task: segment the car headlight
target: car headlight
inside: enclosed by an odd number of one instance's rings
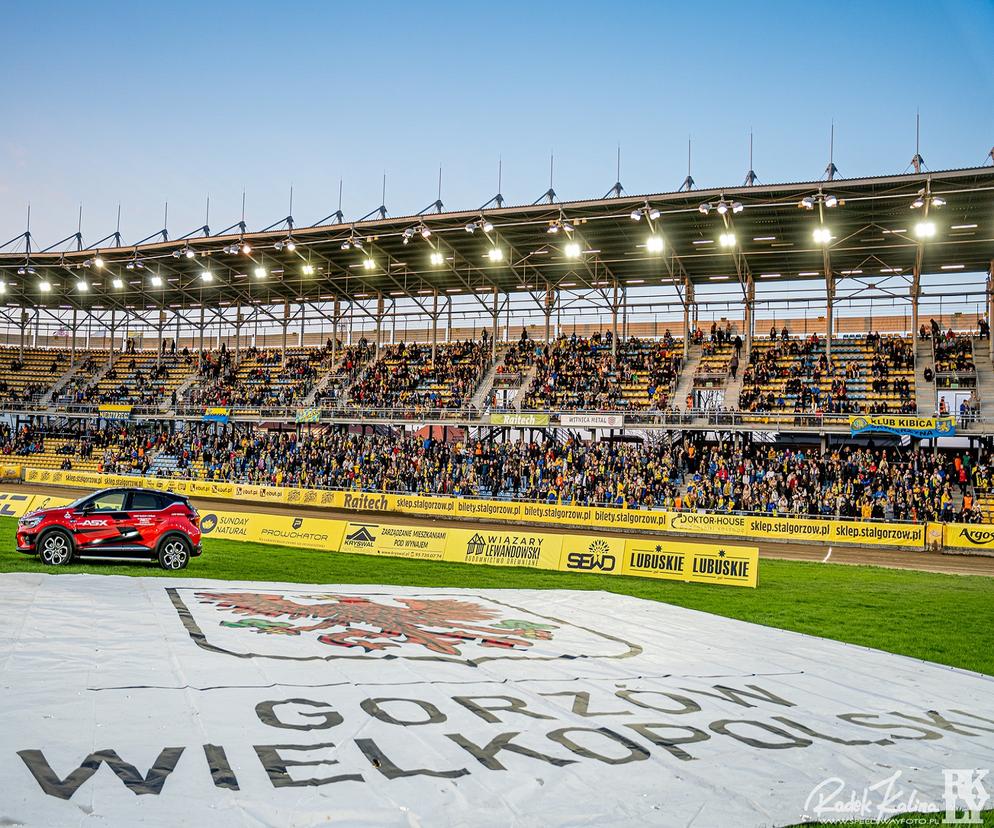
[[[27,529],[34,528],[42,522],[43,518],[40,516],[30,516],[22,518],[19,522],[20,527],[23,529]]]

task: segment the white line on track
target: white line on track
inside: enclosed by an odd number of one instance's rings
[[[823,559],[822,558],[822,562],[827,562],[831,556],[832,552],[832,548],[831,545],[828,549],[827,553]]]

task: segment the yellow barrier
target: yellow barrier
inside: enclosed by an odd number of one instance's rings
[[[829,544],[854,544],[925,548],[927,525],[724,514],[713,514],[486,500],[363,492],[336,491],[191,480],[149,478],[29,468],[24,470],[25,482],[93,488],[112,486],[141,486],[196,496],[268,503],[324,507],[347,511],[402,514],[424,517],[448,517],[625,530],[670,531],[693,535],[716,535],[736,538],[813,541]]]
[[[943,545],[949,548],[994,551],[994,526],[987,524],[945,524],[943,528]]]
[[[314,550],[500,566],[516,566],[572,572],[628,575],[755,587],[759,553],[755,547],[684,543],[649,537],[627,539],[586,535],[481,530],[337,520],[312,517],[218,510],[201,513],[201,529],[203,537],[254,542]],[[18,518],[35,509],[64,505],[71,500],[65,497],[0,491],[0,516]]]

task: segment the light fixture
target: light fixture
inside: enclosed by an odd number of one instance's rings
[[[134,270],[135,266],[134,261],[128,261],[126,265],[126,269],[129,270]]]
[[[739,202],[733,202],[731,207],[733,214],[739,214],[744,210],[744,206]]]
[[[80,292],[84,292],[88,291],[89,287],[88,283],[84,280],[77,281],[77,288]]]
[[[442,253],[438,251],[433,251],[430,255],[430,261],[432,265],[437,266],[444,264],[444,257]]]
[[[471,222],[465,225],[465,231],[470,234],[474,233],[477,228],[476,222]]]
[[[103,267],[105,263],[103,259],[99,256],[96,256],[93,261],[93,265],[98,269]]]
[[[488,252],[488,258],[493,262],[498,262],[503,260],[504,256],[503,250],[498,247],[492,247]]]
[[[195,257],[195,251],[188,246],[184,249],[184,254],[187,259],[191,259]]]
[[[832,240],[831,232],[827,227],[819,226],[814,229],[813,236],[815,243],[820,244],[827,244]]]
[[[936,233],[936,227],[933,221],[921,221],[915,227],[915,232],[916,236],[922,239],[935,237]]]
[[[489,233],[493,231],[494,225],[488,220],[484,220],[482,224],[482,228],[485,233]]]
[[[205,270],[201,272],[200,277],[201,281],[205,283],[209,283],[213,281],[213,273],[209,270]]]
[[[801,199],[798,206],[801,208],[809,210],[813,210],[815,205],[815,200],[813,196],[806,196]]]
[[[43,292],[49,292],[51,289],[51,285],[47,280],[42,280],[39,284],[39,289]]]
[[[246,255],[251,254],[252,250],[251,246],[247,241],[242,244],[241,252]]]
[[[266,278],[267,274],[266,268],[259,266],[254,269],[254,274],[257,279],[262,279]]]
[[[559,232],[560,228],[558,221],[553,221],[549,226],[547,230],[547,234],[556,234]]]
[[[580,257],[581,253],[581,247],[579,243],[574,241],[570,241],[564,247],[564,253],[567,258],[575,259]]]
[[[825,207],[830,209],[836,207],[839,202],[838,198],[834,195],[826,195],[824,198],[824,203]]]
[[[633,221],[640,221],[642,217],[642,208],[637,208],[631,212],[630,217]]]
[[[664,242],[661,236],[655,235],[650,235],[646,240],[646,244],[645,244],[647,251],[654,253],[662,252],[664,248]]]
[[[154,287],[158,288],[161,287],[163,283],[161,277],[157,275],[152,275],[150,278],[150,284]]]
[[[421,237],[427,239],[432,235],[432,231],[427,226],[422,224],[420,231]]]
[[[18,268],[17,273],[20,276],[25,276],[27,272],[26,268],[22,266]]]
[[[736,242],[735,234],[726,232],[721,234],[719,238],[719,242],[722,247],[731,248],[735,246]]]
[[[296,249],[296,245],[292,239],[293,238],[288,238],[285,245],[286,249],[290,252],[294,252]]]
[[[124,287],[124,283],[122,279],[118,278],[114,278],[112,281],[112,286],[116,289],[121,289]]]
[[[410,240],[416,232],[415,228],[411,227],[404,230],[402,234],[402,241],[404,245],[408,244]]]
[[[946,200],[940,196],[934,196],[928,193],[925,188],[919,190],[915,199],[910,206],[911,209],[921,209],[927,205],[936,208],[940,208],[946,205]]]
[[[648,214],[650,219],[654,221],[659,219],[661,214],[659,210],[655,208],[651,208]]]
[[[699,212],[704,215],[708,215],[711,209],[712,209],[710,203],[701,203],[698,208]]]
[[[370,258],[365,258],[363,262],[363,266],[365,270],[370,271],[374,270],[376,265],[374,259]]]
[[[720,215],[725,215],[729,209],[729,205],[723,201],[718,203],[716,210]]]
[[[2,294],[6,292],[6,283],[2,281],[0,281],[0,294]]]
[[[171,256],[174,258],[179,258],[183,253],[178,249],[171,251]],[[88,267],[89,263],[84,261],[84,266]]]
[[[313,275],[314,271],[314,266],[308,263],[303,266],[302,270],[304,275]]]

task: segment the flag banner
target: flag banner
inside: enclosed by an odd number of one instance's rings
[[[961,809],[985,791],[968,770],[994,767],[994,678],[881,652],[607,592],[558,590],[490,590],[212,581],[203,579],[19,573],[0,575],[7,623],[0,626],[0,814],[10,825],[178,826],[409,825],[788,825],[815,819],[880,819],[903,811],[945,810],[953,792]],[[624,548],[570,546],[578,566],[621,566]],[[654,563],[660,570],[693,564],[673,559]]]
[[[202,419],[205,422],[210,422],[227,423],[230,418],[230,409],[226,407],[207,407],[204,411]]]
[[[305,408],[297,409],[295,419],[296,423],[317,423],[320,419],[320,408],[313,407],[311,408]]]
[[[870,433],[884,433],[913,436],[923,438],[947,437],[955,435],[955,420],[951,417],[924,417],[905,415],[851,415],[849,419],[851,435]]]

